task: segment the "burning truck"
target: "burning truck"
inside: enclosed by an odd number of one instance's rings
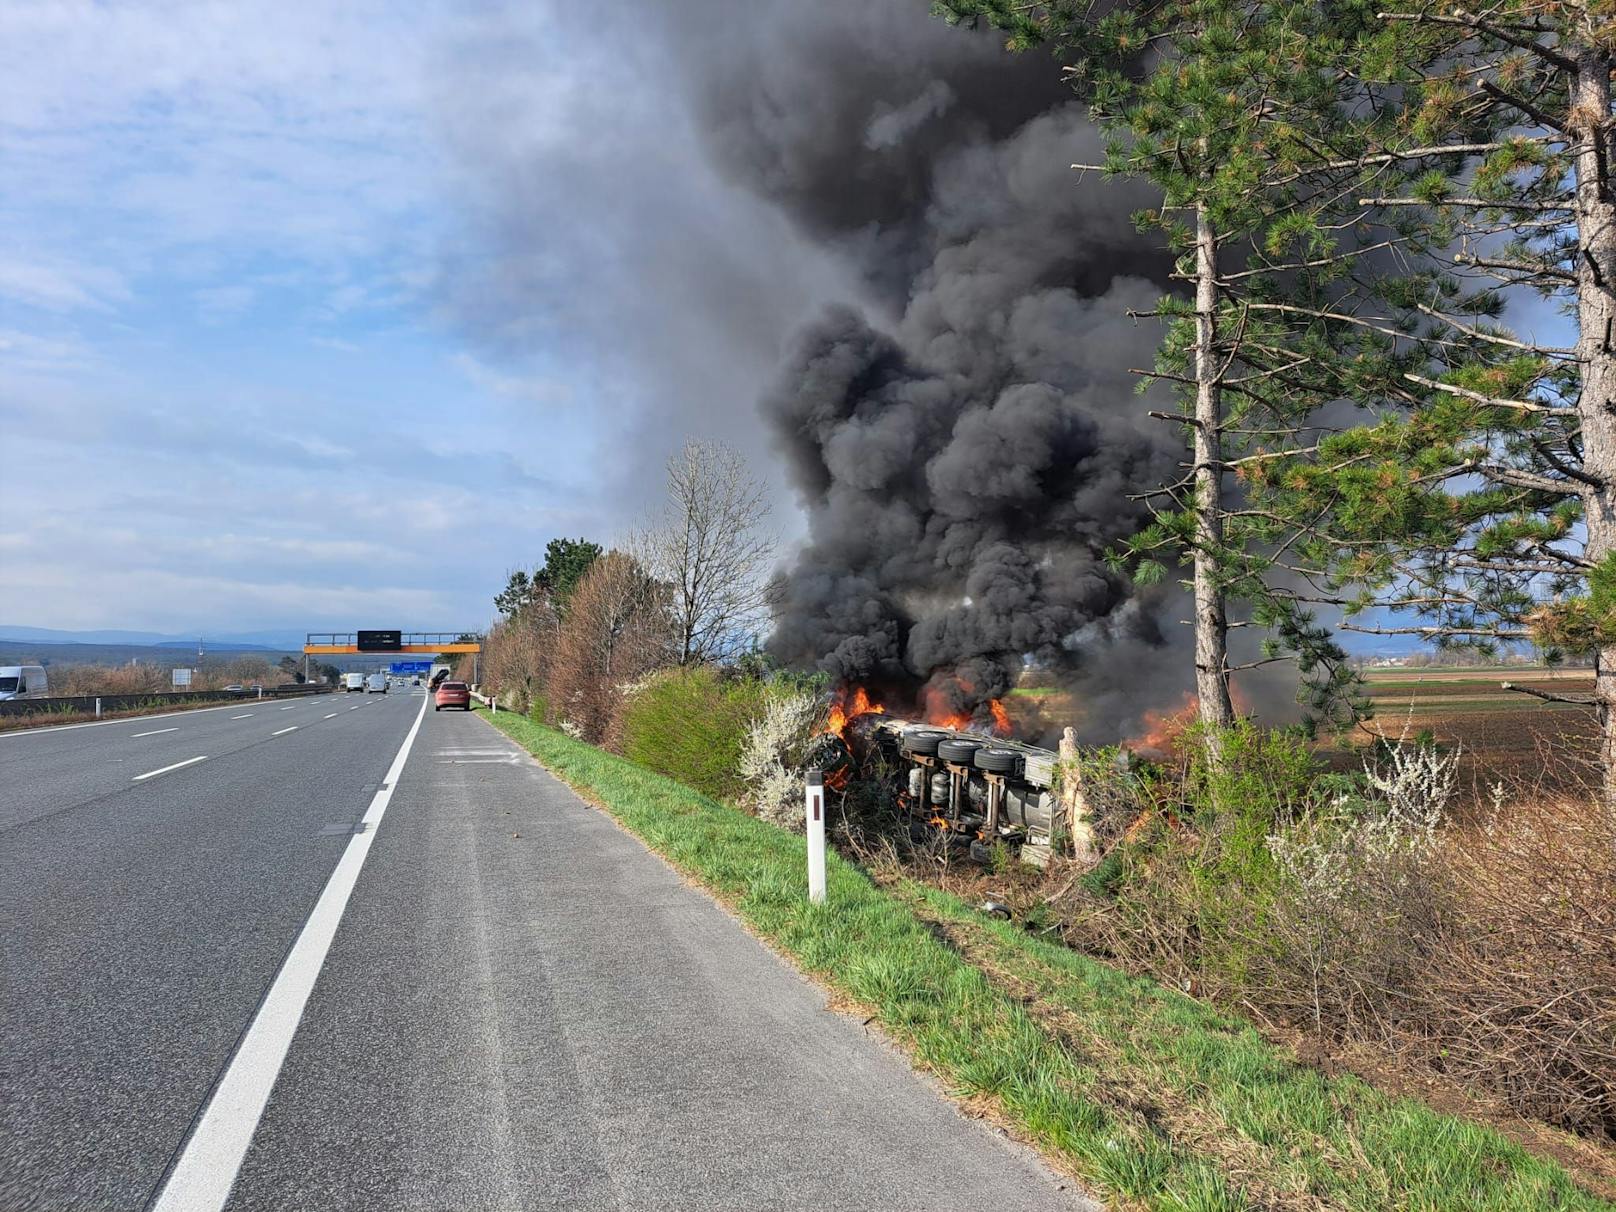
[[[1057,813],[1056,769],[1057,753],[971,728],[900,718],[866,702],[861,694],[849,708],[839,703],[832,709],[829,730],[820,738],[810,763],[823,771],[826,785],[840,791],[856,778],[884,787],[917,838],[932,830],[979,861],[985,859],[992,844],[1003,843],[1022,849],[1023,857],[1037,862],[1047,858]]]

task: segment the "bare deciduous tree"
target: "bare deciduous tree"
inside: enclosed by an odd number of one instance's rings
[[[572,725],[585,739],[598,743],[606,734],[624,686],[669,663],[676,649],[668,586],[651,576],[635,558],[615,549],[596,559],[575,590],[551,661],[549,683],[550,707],[559,719]]]
[[[676,657],[681,666],[730,660],[750,646],[766,621],[770,597],[768,578],[778,542],[766,525],[770,511],[764,487],[750,472],[741,454],[721,444],[689,442],[668,461],[667,501],[662,513],[633,538],[634,553],[656,578],[669,586],[676,636]]]
[[[482,681],[501,695],[502,705],[526,713],[530,710],[536,697],[543,694],[561,623],[547,601],[532,603],[496,624],[483,642]]]

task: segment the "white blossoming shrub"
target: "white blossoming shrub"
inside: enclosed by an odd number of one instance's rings
[[[1379,764],[1365,763],[1366,797],[1338,797],[1331,809],[1310,816],[1268,837],[1268,848],[1276,863],[1277,884],[1272,923],[1281,951],[1280,963],[1300,967],[1313,1004],[1308,1008],[1317,1029],[1383,1020],[1410,964],[1418,962],[1416,939],[1426,933],[1415,928],[1435,908],[1430,864],[1436,850],[1439,826],[1457,785],[1458,753],[1445,754],[1431,746],[1397,745]]]
[[[810,744],[823,726],[823,709],[816,695],[801,692],[770,695],[763,714],[753,723],[740,753],[739,772],[747,788],[747,804],[759,817],[801,832],[804,828],[802,805],[805,754]]]

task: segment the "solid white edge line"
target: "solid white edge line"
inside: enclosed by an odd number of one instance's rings
[[[360,872],[424,718],[424,703],[362,819],[363,830],[351,838],[304,926],[281,967],[152,1206],[152,1212],[217,1212],[224,1207],[292,1042]]]
[[[272,733],[272,737],[282,735],[291,731],[297,730],[299,726],[290,726],[290,727],[279,730]]]
[[[132,739],[136,739],[147,736],[178,731],[178,727],[170,727],[162,729],[154,730],[140,733],[130,734]]]
[[[189,759],[133,777],[132,781],[141,781],[184,767],[206,760],[206,754]]]

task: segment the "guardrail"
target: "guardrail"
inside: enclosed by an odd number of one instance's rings
[[[0,718],[54,713],[99,715],[103,713],[155,705],[160,706],[250,700],[259,698],[259,690],[254,689],[239,691],[196,691],[77,696],[62,696],[0,701]],[[289,685],[263,688],[262,696],[266,698],[296,697],[331,692],[333,688],[325,685],[287,684]]]

